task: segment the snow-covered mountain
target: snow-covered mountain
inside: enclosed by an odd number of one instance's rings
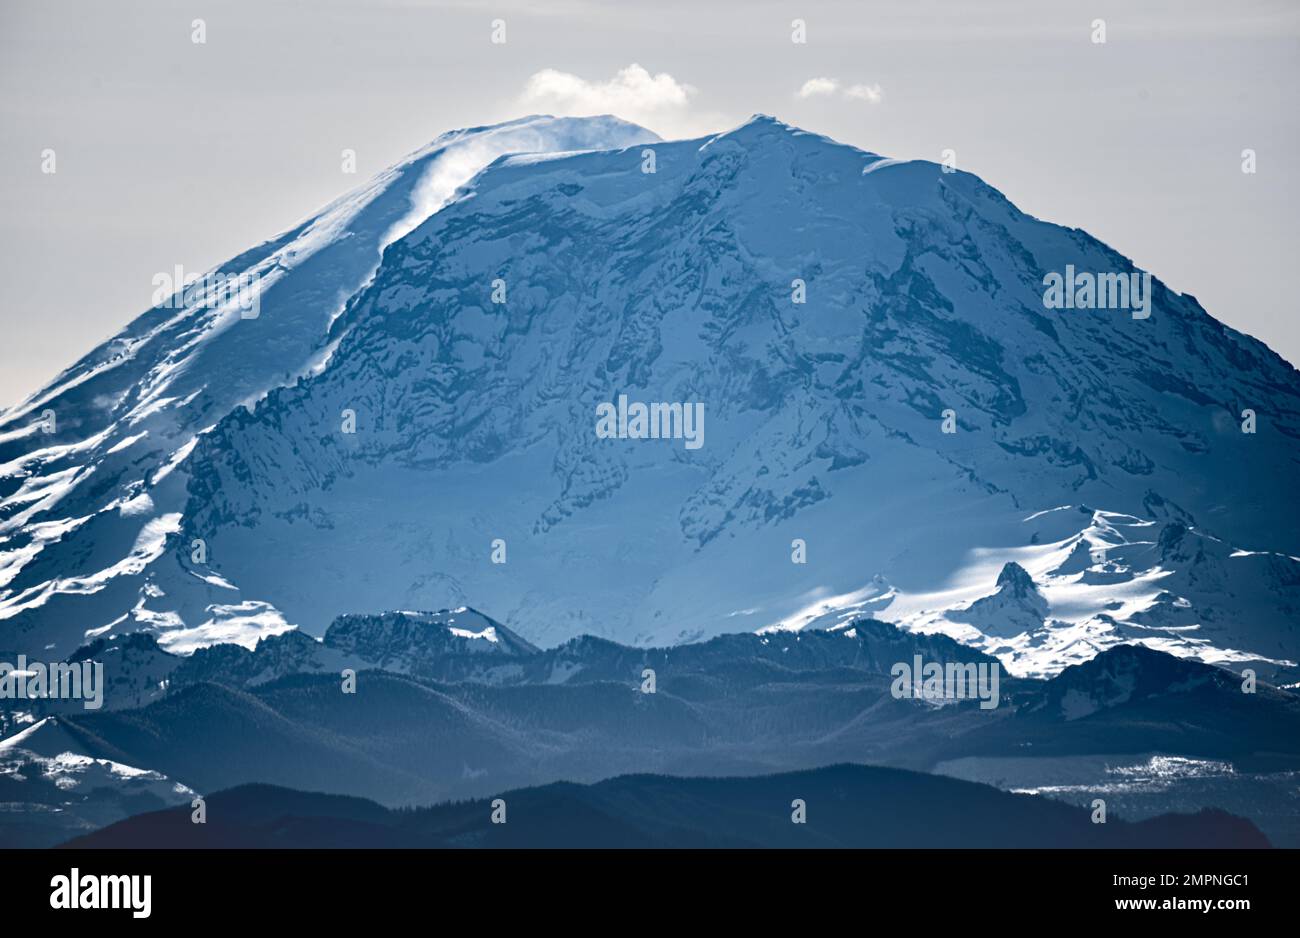
[[[328,646],[352,652],[384,669],[401,673],[417,673],[422,659],[438,659],[466,655],[485,655],[508,658],[534,654],[537,649],[500,623],[471,608],[460,608],[435,612],[397,612],[374,616],[347,615],[335,620],[327,631],[324,643]]]
[[[1299,659],[1300,519],[1289,491],[1300,460],[1300,374],[1261,343],[1231,330],[1153,278],[1149,319],[1121,310],[1045,309],[1044,276],[1067,269],[1127,274],[1131,263],[1085,233],[1029,218],[979,178],[922,161],[892,161],[762,117],[715,137],[669,143],[614,119],[532,120],[449,135],[315,220],[228,266],[260,271],[268,282],[257,320],[153,311],[5,419],[0,519],[0,646],[68,652],[91,636],[148,628],[173,651],[300,628],[318,635],[340,612],[477,606],[543,646],[586,632],[636,644],[669,644],[745,630],[843,626],[863,613],[916,630],[942,632],[999,656],[1014,673],[1050,674],[1125,641],[1220,663],[1250,662],[1275,675]],[[679,439],[608,439],[595,432],[598,407],[620,399],[703,405],[702,446]],[[32,426],[46,406],[61,417],[48,442]],[[1245,409],[1255,412],[1256,433],[1240,431]]]
[[[1254,667],[1272,680],[1295,681],[1299,563],[1287,554],[1239,550],[1179,520],[1157,520],[1078,506],[1068,506],[1025,517],[1019,546],[975,550],[962,570],[939,589],[899,590],[881,578],[860,592],[815,603],[775,628],[843,628],[864,613],[919,631],[941,632],[999,657],[1013,673],[1036,676],[1055,674],[1062,666],[1089,661],[1101,650],[1121,642],[1135,643],[1229,668]]]
[[[103,666],[102,706],[112,711],[143,707],[181,689],[207,682],[239,688],[255,688],[292,674],[339,674],[346,668],[355,672],[374,669],[436,680],[511,683],[527,680],[551,667],[544,654],[503,625],[471,608],[449,610],[340,616],[319,640],[295,629],[262,636],[251,649],[235,642],[204,646],[185,656],[164,649],[151,632],[99,637],[70,656],[73,661],[93,661]],[[0,708],[0,739],[43,716],[84,712],[82,700],[53,698],[21,700],[21,708]]]
[[[292,628],[272,603],[245,595],[212,567],[197,569],[178,565],[182,547],[176,538],[185,504],[189,458],[198,438],[235,410],[252,404],[271,389],[322,368],[338,339],[331,327],[347,301],[373,277],[384,247],[422,222],[479,170],[504,153],[560,151],[616,147],[657,140],[653,133],[614,118],[583,119],[532,117],[495,126],[451,131],[291,230],[219,266],[222,275],[254,278],[258,294],[256,318],[244,318],[232,304],[157,305],[21,404],[0,414],[0,650],[69,652],[100,634],[146,629],[158,632],[167,646],[184,650],[226,640],[254,644],[259,636]]]

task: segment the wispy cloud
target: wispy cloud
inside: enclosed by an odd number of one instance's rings
[[[844,88],[838,79],[826,77],[815,77],[804,82],[797,94],[800,99],[835,96],[838,92],[844,97],[873,104],[880,104],[884,97],[884,93],[880,84],[854,84]]]
[[[831,78],[820,77],[810,79],[805,82],[798,93],[800,98],[807,98],[818,96],[832,95],[839,87],[839,81]]]
[[[844,93],[846,97],[867,101],[872,104],[877,104],[881,102],[884,96],[882,88],[879,84],[866,85],[862,84],[856,84],[846,89]]]
[[[528,108],[568,116],[612,114],[648,127],[670,137],[688,133],[699,128],[699,116],[690,114],[690,105],[698,90],[665,72],[654,74],[635,63],[619,70],[610,80],[588,80],[578,75],[553,69],[545,69],[534,74],[528,79],[520,100]]]

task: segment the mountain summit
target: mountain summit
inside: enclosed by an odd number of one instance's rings
[[[317,635],[341,611],[476,606],[540,645],[587,632],[637,644],[673,644],[731,631],[873,617],[943,632],[996,654],[1018,673],[1052,673],[1133,638],[1176,654],[1290,669],[1299,649],[1294,622],[1300,531],[1289,490],[1300,459],[1300,375],[1264,345],[1215,321],[1195,301],[1148,277],[1147,314],[1044,299],[1052,275],[1129,283],[1144,272],[1087,234],[1027,217],[981,179],[928,162],[887,159],[758,115],[731,132],[672,143],[608,117],[566,123],[549,118],[461,132],[372,185],[386,187],[345,223],[313,222],[242,259],[242,267],[287,263],[255,319],[222,323],[250,357],[195,357],[218,326],[194,317],[183,327],[153,312],[6,419],[2,600],[10,634],[69,650],[96,630],[152,629],[174,650],[298,627]],[[48,404],[68,413],[51,441],[21,427]],[[1179,579],[1166,528],[1205,550],[1178,550],[1200,573]],[[310,233],[315,254],[349,261],[298,262],[288,247]],[[995,594],[1016,616],[961,616]],[[601,407],[616,408],[619,434],[596,432]],[[700,447],[681,445],[697,413]]]

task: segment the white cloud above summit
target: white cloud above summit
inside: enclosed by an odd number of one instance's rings
[[[665,72],[654,74],[639,64],[635,63],[618,70],[609,80],[591,80],[575,74],[550,68],[536,72],[526,81],[520,103],[533,110],[541,109],[562,116],[585,116],[612,114],[655,130],[667,137],[687,135],[709,125],[702,115],[694,114],[690,108],[698,89]]]
[[[832,95],[839,89],[839,80],[831,78],[819,77],[810,79],[805,82],[798,93],[801,98],[808,98],[818,96]]]
[[[840,93],[844,97],[867,102],[871,104],[878,104],[883,100],[884,92],[879,84],[856,84],[844,87],[838,79],[826,77],[813,77],[804,82],[797,94],[800,99],[807,99],[818,97],[830,97]]]

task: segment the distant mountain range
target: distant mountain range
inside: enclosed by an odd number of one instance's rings
[[[1248,772],[1300,771],[1300,697],[1265,684],[1245,695],[1236,674],[1137,646],[1117,646],[1048,680],[1005,678],[996,709],[981,709],[978,701],[899,699],[892,693],[894,665],[915,660],[988,664],[995,660],[940,635],[924,636],[864,618],[847,629],[731,635],[666,649],[634,648],[587,636],[546,651],[533,648],[480,612],[461,610],[342,617],[318,643],[295,632],[265,639],[251,652],[238,646],[216,646],[187,657],[170,655],[139,634],[101,645],[95,654],[119,668],[111,677],[121,685],[149,688],[139,707],[48,714],[14,738],[9,762],[23,758],[23,737],[55,734],[71,757],[135,767],[202,793],[255,783],[360,796],[393,806],[428,804],[560,781],[595,782],[619,773],[758,776],[849,761],[935,772],[975,760],[1054,759],[1087,755],[1136,760],[1156,751],[1181,758],[1226,761]],[[356,669],[356,693],[343,693],[342,667]],[[1006,770],[998,784],[1010,789],[1031,776]],[[401,670],[379,669],[359,648]],[[646,692],[646,673],[653,672],[654,693]]]
[[[1047,799],[1006,793],[987,786],[889,768],[837,765],[814,770],[759,777],[676,778],[652,775],[622,776],[590,785],[562,783],[501,793],[505,822],[493,824],[494,803],[485,799],[396,812],[362,799],[300,792],[252,784],[216,794],[209,798],[207,822],[194,825],[187,807],[138,815],[67,843],[76,848],[549,848],[1263,848],[1269,841],[1248,821],[1211,809],[1192,815],[1166,815],[1135,823],[1116,818],[1093,824],[1089,811]],[[802,803],[804,823],[795,823],[796,801]]]

